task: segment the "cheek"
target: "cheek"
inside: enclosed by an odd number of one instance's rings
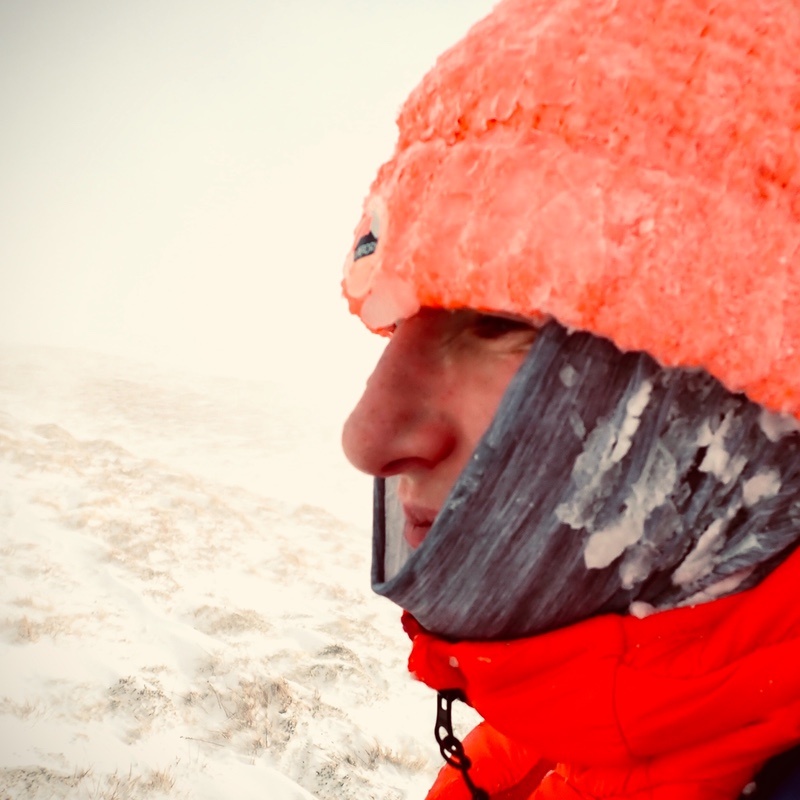
[[[495,364],[489,369],[481,369],[470,375],[460,391],[462,428],[465,434],[466,443],[471,453],[493,420],[506,389],[524,360],[524,353],[517,358],[508,357]]]

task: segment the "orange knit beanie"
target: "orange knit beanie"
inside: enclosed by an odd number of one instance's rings
[[[625,350],[645,350],[666,366],[702,366],[733,391],[741,391],[768,408],[800,416],[800,4],[795,0],[505,0],[437,63],[401,109],[397,150],[375,179],[345,269],[344,290],[352,309],[372,330],[385,330],[425,306],[505,312],[536,319],[555,317],[564,325],[608,337]]]

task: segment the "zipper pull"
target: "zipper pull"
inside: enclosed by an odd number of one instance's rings
[[[434,733],[442,755],[447,764],[461,772],[463,778],[474,800],[490,800],[489,794],[474,784],[468,772],[472,764],[464,749],[463,744],[453,732],[452,723],[452,706],[454,701],[459,700],[466,703],[466,698],[461,690],[445,690],[437,693],[437,709],[436,724]]]

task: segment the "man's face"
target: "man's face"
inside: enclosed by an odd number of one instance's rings
[[[421,544],[455,482],[493,418],[505,389],[521,364],[535,336],[535,329],[525,322],[476,312],[426,309],[398,325],[365,388],[364,394],[345,424],[343,434],[344,453],[355,467],[377,477],[399,476],[397,491],[405,513],[404,535],[412,548]]]

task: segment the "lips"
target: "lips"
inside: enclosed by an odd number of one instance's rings
[[[403,533],[406,540],[411,547],[415,549],[421,545],[428,533],[436,517],[436,511],[428,508],[407,504],[403,504],[403,510],[405,521]]]

